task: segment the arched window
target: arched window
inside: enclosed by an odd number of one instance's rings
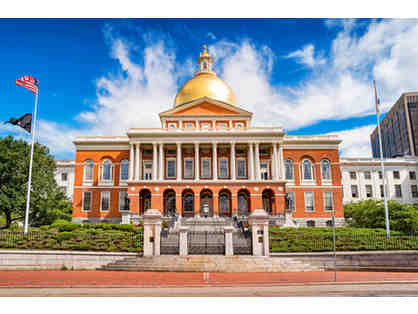
[[[120,179],[121,181],[125,181],[128,180],[129,174],[129,161],[126,159],[125,159],[121,161],[120,166]]]
[[[221,192],[219,196],[219,212],[221,216],[229,216],[230,214],[230,196],[228,192],[224,191],[225,192]]]
[[[313,173],[312,164],[310,160],[305,159],[302,163],[302,169],[303,177],[302,175],[303,180],[313,180]]]
[[[102,164],[101,165],[101,181],[104,183],[108,183],[112,181],[113,177],[113,166],[111,161],[109,160],[104,160]]]
[[[293,164],[292,160],[289,160],[289,159],[285,161],[285,179],[288,180],[293,180],[294,176],[293,171]]]
[[[93,171],[94,165],[93,161],[89,159],[89,160],[86,161],[84,167],[84,181],[90,182],[88,181],[93,181]]]
[[[321,168],[322,180],[327,181],[331,181],[331,173],[330,162],[326,159],[325,159],[321,161]]]
[[[183,212],[186,213],[193,213],[194,211],[194,196],[193,194],[189,192],[190,193],[186,193],[183,198]]]

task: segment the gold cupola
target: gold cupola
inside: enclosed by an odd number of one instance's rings
[[[204,45],[204,51],[200,53],[198,60],[199,69],[192,78],[187,81],[180,89],[175,97],[174,106],[176,107],[189,102],[203,97],[207,97],[227,103],[235,105],[237,104],[236,98],[232,90],[228,84],[216,76],[216,74],[212,69],[213,59],[209,53],[208,53],[206,45]]]

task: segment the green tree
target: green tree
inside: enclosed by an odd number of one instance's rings
[[[384,202],[381,200],[364,200],[366,201],[355,202],[344,205],[344,215],[349,226],[363,228],[385,228],[385,217]],[[406,233],[413,233],[418,232],[418,211],[416,205],[404,204],[394,201],[388,201],[388,209],[389,213],[390,229]]]
[[[7,224],[2,228],[9,228],[14,220],[23,220],[25,214],[26,202],[27,185],[29,169],[30,145],[26,142],[22,140],[15,140],[11,135],[4,138],[0,138],[0,214],[4,215]],[[57,185],[54,177],[54,173],[56,168],[55,162],[47,147],[36,143],[34,149],[34,154],[32,176],[32,182],[30,204],[30,226],[37,226],[49,224],[58,219],[62,219],[71,220],[71,215],[72,205],[65,195]]]

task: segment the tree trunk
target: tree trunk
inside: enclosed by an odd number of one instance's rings
[[[12,221],[11,213],[10,212],[6,212],[6,229],[10,228]]]

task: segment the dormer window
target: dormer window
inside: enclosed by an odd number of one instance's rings
[[[167,125],[168,129],[172,129],[177,127],[177,124],[174,122],[169,122]]]

